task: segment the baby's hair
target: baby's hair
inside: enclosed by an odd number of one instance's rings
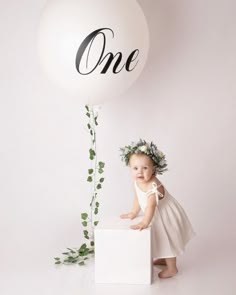
[[[122,148],[120,148],[121,152],[121,157],[122,161],[124,161],[126,165],[129,165],[130,157],[134,154],[143,154],[149,157],[152,161],[156,171],[155,174],[163,174],[163,172],[167,171],[167,163],[165,157],[165,155],[158,149],[156,145],[152,142],[149,143],[142,139],[140,139],[137,143],[133,142],[129,145]]]

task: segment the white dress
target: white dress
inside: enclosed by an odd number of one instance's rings
[[[152,189],[147,192],[142,191],[135,181],[135,187],[139,204],[143,212],[144,212],[147,205],[147,201],[150,195],[155,194],[156,196],[156,202],[157,204],[153,218],[151,222],[152,226],[152,258],[166,258],[175,257],[181,254],[184,250],[185,246],[188,242],[195,234],[191,224],[185,212],[181,206],[173,196],[171,196],[164,186],[164,196],[157,190],[162,184],[157,185],[154,181],[152,184]]]

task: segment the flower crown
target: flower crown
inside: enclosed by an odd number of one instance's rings
[[[133,142],[129,145],[122,148],[120,148],[121,154],[121,158],[125,163],[127,166],[129,163],[130,157],[134,154],[144,154],[148,156],[152,159],[157,174],[163,174],[163,172],[167,171],[167,163],[165,157],[165,155],[159,150],[158,150],[156,145],[152,142],[148,143],[144,140],[140,139],[137,143]]]

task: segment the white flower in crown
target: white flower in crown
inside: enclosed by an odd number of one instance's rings
[[[126,147],[125,146],[123,153],[126,154],[130,151],[130,149]]]
[[[160,166],[162,166],[167,162],[163,159],[161,159],[161,161],[159,163]]]
[[[145,153],[146,152],[148,147],[146,146],[148,145],[144,145],[142,146],[141,146],[138,148],[140,151]]]
[[[158,155],[162,158],[164,155],[162,151],[158,150]]]

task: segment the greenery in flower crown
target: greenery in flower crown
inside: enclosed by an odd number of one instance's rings
[[[131,144],[120,149],[121,153],[121,158],[125,163],[127,166],[129,163],[130,157],[134,154],[144,154],[148,156],[152,159],[154,166],[156,169],[156,174],[163,174],[163,172],[167,171],[167,163],[165,157],[165,156],[157,147],[153,142],[147,143],[144,139],[140,139],[137,143],[133,142]]]

